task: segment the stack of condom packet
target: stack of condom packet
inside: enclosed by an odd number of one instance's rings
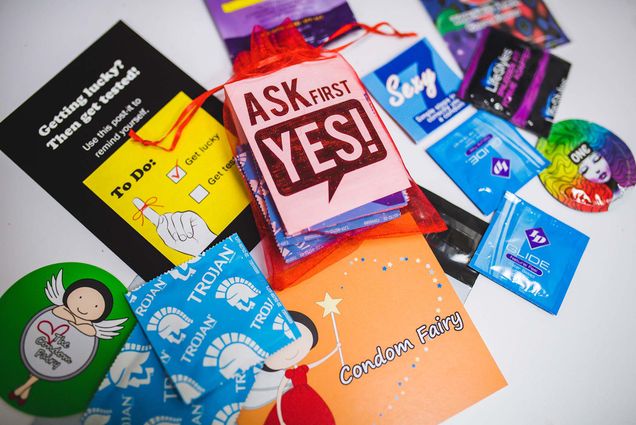
[[[278,249],[287,263],[291,263],[314,253],[334,241],[333,235],[335,235],[376,225],[398,218],[401,214],[400,209],[408,203],[408,196],[405,191],[395,193],[361,206],[319,223],[295,235],[287,235],[283,230],[281,221],[264,179],[259,173],[249,148],[244,145],[238,145],[237,150],[236,162],[252,194],[256,201],[262,216],[269,225]]]
[[[286,263],[291,263],[314,253],[333,241],[334,238],[328,235],[321,235],[316,233],[308,234],[302,234],[294,236],[287,236],[284,232],[280,218],[274,206],[264,181],[259,175],[250,154],[249,149],[244,149],[242,144],[237,149],[236,162],[255,200],[259,210],[265,222],[269,224],[269,229],[273,235],[278,249]]]
[[[245,401],[254,382],[255,368],[246,372],[244,379],[231,387],[225,386],[202,397],[196,397],[199,391],[198,384],[185,375],[179,375],[172,379],[168,377],[156,352],[154,351],[140,325],[136,325],[122,349],[107,373],[81,419],[82,425],[131,424],[176,424],[185,425],[223,423],[235,423],[240,411],[241,405]],[[182,398],[184,395],[196,398],[191,404],[186,404]]]
[[[299,330],[258,268],[238,236],[234,234],[198,256],[141,286],[129,294],[129,303],[155,352],[159,357],[166,371],[184,402],[189,403],[211,392],[216,392],[221,386],[231,392],[254,367],[259,368],[267,357],[286,346],[299,336]],[[198,392],[194,395],[184,391],[174,382],[181,376],[186,376]]]
[[[311,227],[382,198],[412,188],[410,177],[391,138],[376,112],[368,94],[355,71],[342,56],[325,51],[298,47],[288,55],[281,53],[281,67],[271,66],[271,72],[261,75],[248,74],[225,85],[226,107],[231,115],[239,145],[248,145],[259,174],[263,178],[287,236],[307,233]],[[237,65],[253,69],[259,62],[251,63],[272,45],[281,50],[283,41],[272,41],[259,46],[259,36],[255,35],[250,56]],[[307,57],[321,60],[305,60],[299,63],[291,57],[303,49],[307,49]],[[297,40],[297,32],[290,27],[287,42]],[[322,87],[327,87],[329,94],[323,94]]]
[[[507,192],[498,210],[495,214],[470,263],[470,267],[485,275],[502,286],[552,314],[557,314],[589,240],[587,236],[524,201],[512,193]]]

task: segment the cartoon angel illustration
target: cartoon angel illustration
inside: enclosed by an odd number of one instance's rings
[[[117,336],[127,318],[112,320],[105,320],[113,309],[113,297],[106,285],[94,279],[81,279],[71,284],[65,289],[62,282],[62,269],[56,276],[52,276],[45,286],[45,294],[53,305],[37,313],[26,326],[21,339],[21,358],[30,375],[26,382],[9,394],[9,398],[15,400],[21,405],[28,399],[32,386],[41,379],[49,381],[60,381],[69,379],[77,375],[89,365],[97,351],[98,339],[110,339]]]
[[[324,425],[335,424],[335,420],[328,406],[316,391],[309,385],[307,377],[308,372],[326,361],[339,350],[339,342],[334,349],[324,357],[310,364],[299,364],[318,343],[318,331],[312,320],[304,314],[294,311],[288,311],[300,330],[301,336],[286,347],[268,358],[262,370],[257,376],[256,381],[243,407],[247,409],[256,409],[265,405],[274,400],[276,401],[265,421],[265,425],[295,425],[299,424],[308,425]]]

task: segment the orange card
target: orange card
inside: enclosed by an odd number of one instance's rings
[[[442,421],[505,386],[506,382],[423,237],[416,235],[401,238],[366,240],[356,251],[307,280],[278,294],[301,330],[302,337],[267,360],[242,410],[238,424],[279,424],[281,416],[285,424],[433,424]]]

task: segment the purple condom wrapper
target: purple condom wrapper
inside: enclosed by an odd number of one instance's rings
[[[547,136],[554,120],[566,83],[571,64],[564,60],[518,39],[507,33],[488,28],[482,35],[463,80],[458,93],[460,98],[480,108],[506,119],[516,126],[532,132],[540,136]]]

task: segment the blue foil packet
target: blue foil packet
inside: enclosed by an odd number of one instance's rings
[[[381,105],[404,129],[415,142],[419,142],[427,135],[432,132],[465,108],[468,105],[457,97],[456,93],[460,86],[461,81],[426,39],[422,39],[390,61],[362,79],[368,90]]]
[[[513,126],[504,120],[483,111],[477,111],[476,113],[441,140],[427,149],[430,155],[484,214],[490,214],[499,204],[506,191],[515,192],[550,164],[547,160],[517,132]]]
[[[139,324],[133,330],[118,356],[113,363],[81,419],[82,425],[107,424],[174,424],[187,425],[192,424],[235,423],[241,407],[254,383],[255,369],[249,369],[232,387],[224,386],[188,405],[184,403],[176,390],[194,397],[198,392],[197,384],[184,375],[171,380],[166,374],[159,360]]]
[[[581,258],[589,240],[587,236],[527,203],[512,193],[507,192],[499,209],[495,214],[470,263],[470,267],[506,288],[552,314],[557,314]]]
[[[238,236],[234,234],[180,266],[148,282],[128,294],[128,301],[147,337],[184,402],[188,403],[222,386],[231,388],[250,370],[255,367],[259,368],[267,357],[286,346],[300,336],[297,326],[269,285]],[[194,395],[182,391],[176,381],[184,376],[198,390]]]

